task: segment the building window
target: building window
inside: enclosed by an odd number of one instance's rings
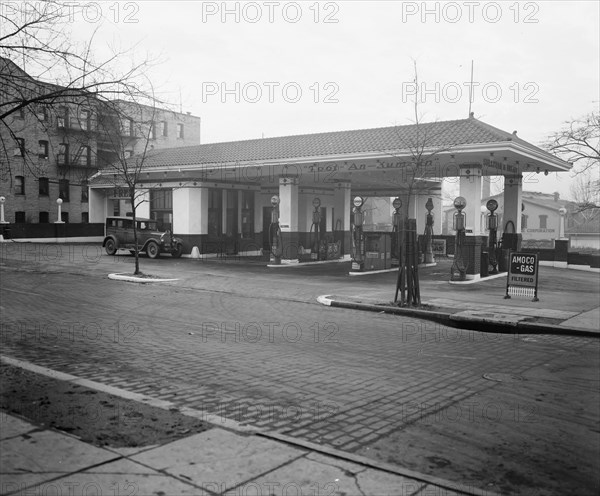
[[[59,107],[57,119],[57,127],[60,128],[66,128],[68,123],[69,113],[68,108],[66,107]]]
[[[222,236],[222,211],[223,207],[222,202],[222,190],[220,189],[209,188],[208,205],[208,235],[213,238]]]
[[[182,123],[178,123],[177,126],[177,138],[179,139],[183,139],[184,137],[184,126]]]
[[[48,111],[46,107],[42,105],[41,105],[37,107],[36,115],[39,121],[44,122],[48,120]]]
[[[64,179],[60,179],[62,180],[59,180],[59,198],[63,200],[63,202],[69,202],[70,200],[70,191],[69,180]]]
[[[15,176],[15,195],[24,195],[25,193],[25,180],[24,176]]]
[[[91,147],[83,145],[85,146],[80,146],[79,150],[73,161],[74,165],[89,166],[91,165]]]
[[[58,165],[69,165],[69,145],[66,143],[60,143],[59,145],[59,149],[57,159]]]
[[[15,156],[19,156],[24,157],[25,155],[25,140],[22,138],[15,138],[17,146],[14,151],[13,155]]]
[[[41,177],[43,178],[39,178],[39,196],[49,196],[49,178],[45,178]]]
[[[133,151],[131,150],[124,150],[124,158],[127,159],[132,157],[133,155]]]
[[[522,215],[521,218],[521,228],[523,229],[527,228],[527,222],[528,216],[526,215]]]
[[[17,115],[15,116],[21,119],[24,119],[25,117],[25,109],[26,108],[22,107],[18,109],[15,115]]]
[[[166,121],[161,121],[161,136],[166,137],[168,136],[168,125]]]
[[[15,214],[15,223],[25,223],[26,221],[26,216],[24,211],[16,211]]]
[[[540,229],[546,229],[547,227],[547,215],[540,215],[539,218],[539,224]]]
[[[38,143],[39,148],[38,149],[38,157],[40,158],[47,159],[48,157],[48,141],[44,140],[39,140]]]
[[[65,223],[68,223],[69,221],[69,214],[70,213],[62,211],[64,212],[61,212],[61,221]]]
[[[81,202],[86,204],[89,200],[88,184],[86,180],[81,183]]]
[[[83,223],[85,224],[89,223],[89,213],[87,212],[82,212],[81,215],[81,223]]]
[[[172,219],[172,189],[154,189],[150,191],[150,212],[151,218],[157,220],[158,228],[162,230],[171,229]]]
[[[124,136],[133,136],[133,120],[131,119],[126,118],[121,120],[121,134]]]
[[[150,127],[150,139],[155,140],[156,138],[156,126],[155,122],[151,122]]]
[[[254,234],[254,191],[242,191],[242,238],[251,238]]]
[[[80,115],[80,126],[82,130],[89,130],[90,128],[90,111],[88,110],[81,110]]]
[[[49,223],[49,212],[45,211],[40,211],[39,214],[39,222],[40,224],[45,223]]]

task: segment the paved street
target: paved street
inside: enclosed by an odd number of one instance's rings
[[[318,294],[339,293],[352,285],[359,290],[381,289],[381,281],[394,280],[389,276],[359,280],[347,277],[348,264],[270,271],[260,264],[241,265],[227,262],[141,259],[142,271],[181,278],[178,282],[143,285],[111,281],[107,273],[131,271],[131,257],[103,256],[92,246],[87,255],[77,246],[47,247],[2,246],[2,353],[71,374],[164,399],[245,423],[373,458],[465,484],[506,494],[593,494],[597,493],[599,448],[598,340],[594,338],[542,335],[501,335],[449,328],[419,319],[324,307],[315,302]]]

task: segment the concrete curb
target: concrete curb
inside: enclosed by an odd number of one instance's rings
[[[269,264],[265,265],[269,268],[290,268],[307,267],[319,265],[326,265],[340,263],[350,262],[350,259],[339,258],[341,259],[329,260],[318,261],[304,262],[299,262],[275,264]]]
[[[464,327],[483,332],[502,333],[552,334],[594,337],[600,337],[600,333],[589,329],[523,321],[518,322],[504,323],[473,317],[467,319],[463,317],[454,318],[454,314],[447,312],[429,311],[410,308],[404,308],[387,305],[381,305],[353,302],[334,300],[328,295],[321,295],[316,299],[320,303],[327,306],[374,312],[416,317],[437,322],[451,327]],[[485,324],[485,328],[480,327]]]
[[[372,468],[429,484],[460,494],[471,496],[500,496],[499,494],[469,486],[464,487],[458,483],[448,481],[437,477],[424,474],[400,467],[394,465],[351,453],[344,452],[331,447],[318,444],[271,431],[256,432],[257,436],[263,437],[308,449],[314,452],[318,452],[332,457],[349,461]],[[432,493],[425,491],[423,495]],[[441,491],[434,494],[443,494]]]
[[[142,283],[149,283],[170,282],[177,281],[180,279],[169,279],[147,278],[137,277],[132,275],[128,275],[121,273],[113,273],[108,275],[108,279],[114,280],[131,282]]]

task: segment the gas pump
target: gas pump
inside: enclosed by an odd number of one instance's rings
[[[395,235],[392,239],[394,240],[396,245],[394,251],[397,257],[399,266],[402,262],[401,260],[402,252],[402,245],[401,218],[400,209],[402,206],[402,202],[400,198],[395,198],[392,203],[395,210],[393,214],[393,225],[392,230]]]
[[[313,200],[312,204],[315,210],[312,215],[312,219],[311,232],[313,232],[313,241],[311,249],[311,260],[318,260],[319,256],[321,236],[320,230],[321,218],[321,213],[320,208],[321,202],[319,198],[315,197]]]
[[[271,223],[269,229],[269,238],[271,243],[270,258],[270,262],[274,264],[280,264],[281,260],[282,248],[281,233],[279,225],[279,207],[280,199],[276,194],[271,197],[272,212],[271,215]]]
[[[424,237],[425,246],[424,247],[424,261],[426,264],[430,263],[434,263],[433,247],[432,243],[433,235],[433,229],[434,221],[433,214],[430,212],[433,210],[434,206],[431,198],[429,198],[425,206],[427,210],[425,226]]]
[[[498,207],[497,200],[491,199],[486,203],[486,207],[489,211],[487,218],[487,228],[489,231],[489,263],[492,267],[490,274],[498,274],[498,264],[496,256],[497,242],[497,238],[498,218],[495,212]]]
[[[352,229],[352,258],[353,264],[352,268],[360,270],[364,269],[365,251],[365,242],[362,227],[364,218],[361,209],[364,203],[364,199],[357,195],[353,200],[354,210],[353,208],[354,219]]]
[[[466,278],[466,269],[463,257],[463,248],[465,243],[466,215],[463,211],[467,204],[466,199],[459,196],[454,201],[454,207],[458,210],[454,213],[453,220],[453,228],[456,232],[454,261],[451,270],[451,280],[453,281],[458,280],[463,282]]]

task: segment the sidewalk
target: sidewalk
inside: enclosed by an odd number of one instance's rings
[[[31,495],[66,494],[73,496],[93,494],[128,495],[244,495],[248,494],[285,495],[403,495],[429,494],[438,496],[471,495],[492,495],[492,493],[471,487],[459,487],[453,483],[326,447],[281,435],[236,426],[231,420],[225,428],[214,424],[206,431],[160,445],[131,448],[98,447],[82,441],[75,436],[43,426],[36,425],[16,416],[0,411],[0,494],[5,495]],[[130,398],[132,393],[4,357],[3,360],[63,380],[76,382]],[[186,408],[185,415],[206,417],[205,413]],[[165,401],[161,408],[170,407]]]
[[[451,284],[449,280],[451,261],[442,259],[435,267],[419,268],[420,290],[423,307],[416,309],[406,307],[400,308],[392,302],[394,290],[388,286],[356,290],[349,289],[318,297],[321,304],[339,307],[412,316],[436,321],[448,325],[463,326],[479,330],[506,332],[551,333],[600,336],[600,308],[597,303],[600,290],[600,278],[597,273],[541,266],[539,279],[538,294],[539,301],[533,302],[531,298],[514,296],[505,300],[506,275],[466,284]],[[359,279],[375,278],[379,275],[362,275]]]

